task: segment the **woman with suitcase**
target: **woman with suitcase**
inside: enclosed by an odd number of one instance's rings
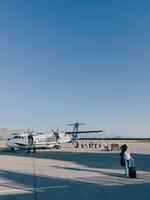
[[[131,168],[130,164],[133,159],[132,158],[128,149],[127,145],[125,144],[120,147],[121,151],[120,155],[122,160],[123,158],[124,160],[125,173],[126,177],[129,177],[130,174],[129,171],[130,166]]]

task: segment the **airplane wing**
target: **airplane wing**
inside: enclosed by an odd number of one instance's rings
[[[100,133],[105,131],[101,130],[98,131],[99,130],[97,130],[95,131],[84,131],[70,132],[65,132],[65,134],[71,134],[75,133],[79,134],[86,133]]]

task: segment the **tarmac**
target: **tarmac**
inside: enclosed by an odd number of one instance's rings
[[[37,154],[24,152],[0,152],[0,200],[48,200],[52,199],[57,200],[99,200],[127,200],[135,199],[138,200],[150,200],[150,194],[149,190],[150,186],[150,143],[144,143],[140,144],[130,144],[131,152],[137,168],[137,179],[126,178],[124,174],[124,169],[119,166],[119,153],[116,151],[111,152],[95,150],[85,149],[80,148],[76,149],[72,147],[65,147],[59,150],[39,150],[35,153]]]

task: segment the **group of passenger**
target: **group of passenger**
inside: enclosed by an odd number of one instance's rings
[[[80,141],[82,142],[76,141],[75,147],[78,148],[82,147],[80,148],[98,149],[108,151],[112,150],[111,149],[111,147],[109,141],[103,142],[98,142],[88,141],[84,142]]]

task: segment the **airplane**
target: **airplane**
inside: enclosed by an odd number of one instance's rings
[[[79,131],[79,126],[82,125],[86,125],[85,124],[77,122],[74,124],[68,124],[68,126],[73,126],[73,131],[70,132],[68,131],[59,132],[59,128],[57,128],[57,131],[52,130],[52,132],[50,133],[44,134],[46,133],[36,133],[27,129],[28,130],[24,133],[14,135],[12,138],[7,139],[6,145],[13,151],[16,150],[22,150],[27,149],[34,145],[36,149],[39,148],[47,148],[51,149],[54,148],[59,149],[61,146],[61,144],[66,143],[72,142],[72,143],[78,140],[79,139],[78,134],[87,133],[98,133],[103,132],[102,130],[98,131]]]
[[[62,143],[66,143],[71,141],[71,139],[70,135],[66,135],[64,132],[60,133],[59,133],[52,131],[52,133],[44,134],[46,133],[40,133],[28,132],[27,130],[27,132],[19,134],[14,135],[12,138],[7,139],[6,145],[13,151],[16,150],[22,150],[30,148],[30,146],[34,144],[36,147],[37,148],[47,148],[51,149],[54,148],[58,149]]]

